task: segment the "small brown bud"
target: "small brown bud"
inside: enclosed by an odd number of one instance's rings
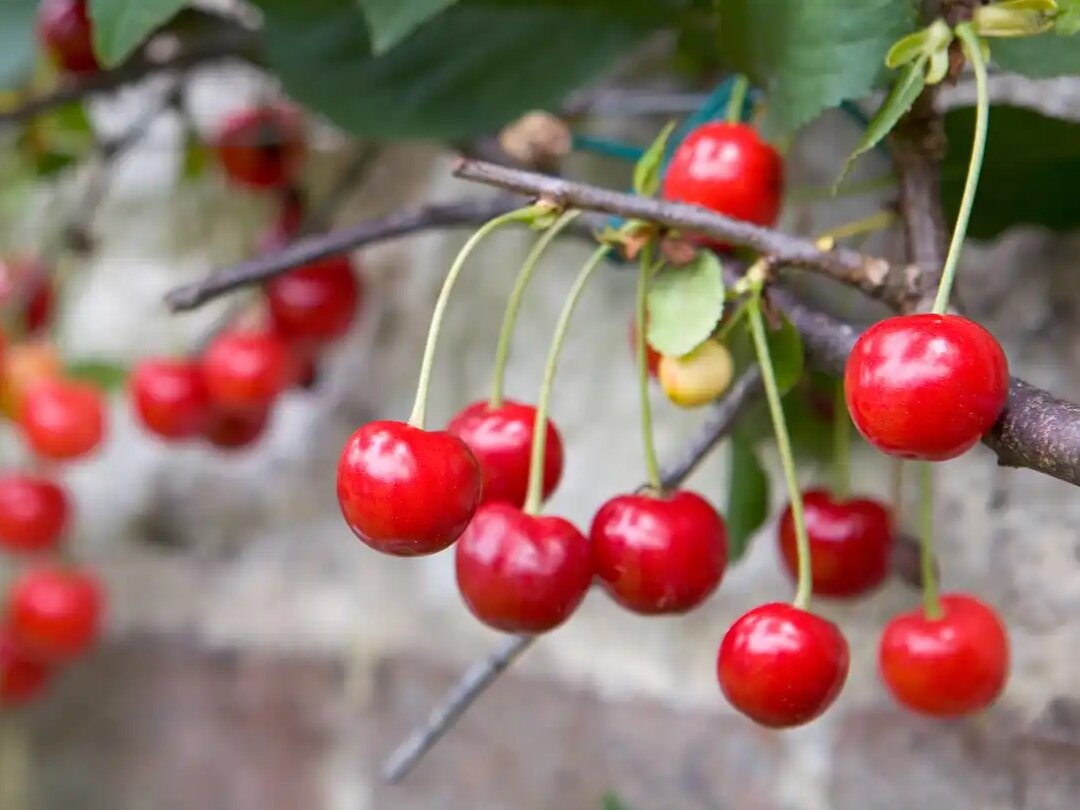
[[[571,151],[572,140],[569,128],[564,121],[549,113],[541,111],[533,111],[523,116],[503,129],[499,135],[500,146],[513,159],[528,166],[536,168],[551,168]]]

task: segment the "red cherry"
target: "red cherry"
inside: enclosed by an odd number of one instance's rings
[[[93,48],[92,23],[88,14],[86,0],[41,0],[37,17],[38,38],[44,48],[60,68],[71,73],[86,73],[99,71],[99,66]]]
[[[647,342],[645,347],[646,353],[647,370],[650,377],[657,378],[659,366],[661,358],[661,354],[655,350]],[[631,353],[636,365],[637,351],[637,333],[636,318],[632,317],[629,326],[629,341],[631,349]]]
[[[588,540],[570,522],[558,517],[532,516],[507,503],[488,503],[479,508],[455,547],[455,560],[458,586],[468,608],[480,620],[498,630],[517,633],[536,633],[548,631],[563,623],[581,603],[593,578]]]
[[[0,709],[22,705],[31,701],[43,691],[51,677],[51,670],[47,665],[24,654],[12,639],[9,630],[0,629]]]
[[[507,400],[500,406],[492,409],[487,401],[479,401],[468,406],[452,419],[447,427],[447,431],[463,440],[473,453],[479,463],[483,479],[482,503],[504,502],[522,509],[526,498],[536,411],[533,406]],[[548,419],[545,444],[543,496],[546,500],[556,488],[561,477],[563,464],[563,451],[561,438],[553,423]]]
[[[89,454],[99,446],[104,436],[106,420],[105,408],[101,391],[91,384],[67,380],[45,380],[34,386],[26,395],[19,418],[25,438],[35,453],[41,457],[58,460],[75,459]]]
[[[266,285],[266,296],[275,330],[289,339],[324,342],[334,340],[347,332],[359,304],[361,289],[349,259],[344,256],[333,256],[277,276]]]
[[[993,425],[1006,404],[1009,382],[1007,360],[1000,346],[989,332],[970,320],[954,315],[918,314],[889,318],[875,324],[860,336],[847,362],[845,373],[846,403],[855,424],[866,440],[885,453],[905,458],[939,461],[956,457],[972,447]]]
[[[713,593],[721,581],[727,562],[727,531],[723,520],[707,501],[695,493],[679,490],[660,497],[645,495],[621,495],[608,500],[595,515],[590,532],[594,569],[599,580],[615,601],[633,612],[644,614],[682,613],[696,607]]]
[[[337,475],[337,495],[346,522],[361,540],[380,552],[400,556],[415,556],[435,553],[451,545],[466,528],[480,501],[482,481],[479,465],[469,448],[461,439],[446,432],[425,431],[405,423],[390,421],[375,421],[362,426],[346,442],[339,461]]]
[[[211,408],[208,414],[203,434],[207,441],[216,448],[229,451],[241,449],[250,446],[265,432],[270,419],[271,409],[266,407],[239,411],[230,411]]]
[[[70,660],[85,652],[96,639],[103,611],[104,598],[98,580],[90,574],[69,568],[44,567],[28,570],[15,580],[8,596],[8,622],[15,644],[27,654],[48,662],[61,662]]]
[[[68,496],[62,487],[50,480],[21,474],[8,474],[0,477],[0,548],[15,552],[37,552],[55,548],[68,523],[70,511]]]
[[[740,617],[728,631],[720,646],[717,663],[717,672],[721,690],[734,708],[761,725],[774,728],[786,728],[804,724],[820,716],[837,697],[846,679],[849,666],[848,644],[836,625],[818,616],[785,603],[772,603],[757,607]]]
[[[272,224],[257,240],[256,253],[260,255],[280,250],[300,234],[305,214],[305,206],[303,198],[295,188],[287,188],[284,193],[281,205]]]
[[[195,361],[179,358],[155,358],[141,360],[131,375],[130,393],[136,413],[144,426],[150,431],[167,440],[185,439],[200,435],[206,426],[209,415],[209,399],[204,382],[200,365]]]
[[[38,261],[27,259],[12,259],[0,262],[0,306],[13,307],[20,324],[28,335],[37,335],[48,327],[51,322],[54,306],[54,294],[48,268]]]
[[[893,541],[889,511],[881,503],[867,498],[836,501],[824,490],[811,490],[803,495],[806,528],[809,535],[813,594],[835,597],[851,597],[863,594],[878,586],[887,576]],[[794,523],[790,505],[783,513],[779,526],[778,537],[784,564],[793,577],[797,575],[798,561]]]
[[[266,407],[291,383],[294,370],[288,347],[282,339],[267,331],[245,331],[231,330],[218,335],[205,350],[202,360],[202,371],[206,389],[213,404],[223,410],[258,410]]]
[[[733,218],[764,226],[776,224],[781,204],[784,171],[782,159],[773,148],[761,140],[753,128],[745,124],[713,122],[696,127],[676,148],[663,179],[662,196],[670,200],[698,205]],[[718,250],[726,250],[729,246],[706,239],[695,240],[709,245]]]
[[[238,185],[256,189],[280,188],[290,182],[298,173],[304,155],[303,128],[299,115],[289,107],[277,105],[243,110],[232,115],[222,125],[217,141],[219,155],[227,176]]]
[[[882,676],[888,688],[900,703],[917,712],[938,717],[956,717],[980,711],[994,702],[1005,686],[1009,667],[1009,643],[1004,625],[994,609],[973,597],[963,594],[951,594],[940,597],[943,617],[929,620],[921,609],[899,615],[889,622],[882,635],[879,650],[879,663]]]

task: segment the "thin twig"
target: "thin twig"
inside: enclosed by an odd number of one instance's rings
[[[389,783],[396,783],[405,777],[427,752],[445,735],[472,704],[538,637],[521,635],[506,640],[488,657],[472,666],[436,705],[423,725],[410,734],[406,740],[388,756],[381,771],[383,779]],[[761,385],[760,374],[755,367],[743,373],[724,398],[715,404],[707,422],[674,462],[661,471],[664,488],[678,487],[729,432],[748,402],[759,393]]]

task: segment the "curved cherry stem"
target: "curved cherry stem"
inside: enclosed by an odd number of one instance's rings
[[[740,73],[735,79],[731,91],[725,113],[725,121],[731,124],[740,123],[743,118],[743,110],[747,93],[749,88],[749,83],[747,77]]]
[[[649,388],[648,357],[646,332],[648,283],[655,269],[653,265],[653,246],[651,242],[642,249],[637,283],[635,317],[636,325],[636,346],[639,400],[641,427],[648,486],[659,495],[664,491],[655,444]]]
[[[610,252],[610,246],[602,245],[590,257],[580,271],[567,297],[559,316],[547,359],[535,416],[531,449],[529,481],[524,509],[525,514],[534,515],[540,511],[543,495],[544,463],[548,415],[552,390],[558,362],[573,313],[592,274]]]
[[[802,494],[798,484],[793,453],[784,415],[783,408],[769,349],[761,307],[761,291],[760,286],[752,292],[748,305],[749,326],[762,376],[767,400],[790,500],[790,505],[796,536],[798,567],[796,596],[793,601],[794,606],[804,610],[808,608],[812,592],[809,540],[806,527]]]
[[[988,130],[989,108],[989,93],[987,83],[987,71],[981,44],[970,24],[964,23],[956,27],[955,32],[972,67],[975,76],[977,104],[974,135],[969,167],[952,237],[932,311],[942,315],[947,309],[957,267],[969,224],[984,157]]]
[[[850,473],[851,439],[850,423],[846,403],[843,380],[839,379],[835,385],[834,398],[833,447],[833,495],[838,499],[847,498],[850,491]]]
[[[488,404],[493,410],[503,405],[505,374],[514,328],[523,300],[524,293],[527,288],[543,254],[554,239],[582,213],[576,210],[563,213],[537,240],[525,259],[509,297],[497,344],[491,393]]]
[[[481,241],[500,227],[515,222],[526,221],[536,214],[536,207],[529,207],[509,212],[493,219],[481,226],[467,241],[455,259],[448,272],[436,302],[425,346],[414,405],[408,421],[410,425],[423,429],[425,422],[427,401],[438,337],[452,290],[469,256]]]
[[[933,482],[933,465],[928,462],[920,462],[920,569],[923,593],[924,612],[927,619],[934,620],[941,618],[943,614],[940,603],[934,555]]]

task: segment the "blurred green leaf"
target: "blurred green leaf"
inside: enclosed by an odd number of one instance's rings
[[[88,7],[93,26],[95,53],[103,66],[112,67],[121,63],[136,50],[148,36],[173,17],[188,4],[188,0],[89,0]]]
[[[88,382],[106,391],[113,391],[121,388],[125,385],[129,372],[127,367],[110,361],[94,360],[75,360],[68,363],[65,374],[70,378]]]
[[[615,793],[609,791],[604,794],[601,801],[602,810],[630,810],[629,806],[624,803]]]
[[[37,41],[34,31],[38,0],[3,0],[0,4],[0,89],[7,90],[16,87],[33,72]]]
[[[660,187],[661,179],[661,169],[668,141],[678,122],[672,121],[667,124],[636,164],[633,177],[633,186],[636,193],[642,196],[649,197],[653,196]]]
[[[687,354],[706,340],[712,333],[723,311],[725,291],[720,260],[712,251],[700,249],[691,263],[680,267],[666,266],[651,279],[647,298],[648,318],[647,340],[650,346],[662,354],[677,357]]]
[[[781,324],[777,329],[767,328],[766,334],[777,386],[782,396],[793,388],[802,376],[804,368],[804,350],[800,334],[786,317],[780,316]]]
[[[754,532],[763,525],[768,516],[769,504],[769,479],[758,457],[753,440],[736,432],[731,439],[729,462],[729,489],[725,516],[728,533],[728,548],[729,562],[735,563],[743,556]]]
[[[358,0],[368,25],[373,53],[377,55],[387,51],[409,35],[422,24],[454,4],[458,0]]]
[[[994,41],[991,46],[991,60],[1002,69],[1035,78],[1046,78],[1080,73],[1080,34],[1064,35],[1052,32],[1033,37]]]
[[[185,140],[183,158],[181,169],[181,178],[185,180],[193,180],[201,177],[207,166],[209,158],[209,149],[196,133],[189,131]]]

